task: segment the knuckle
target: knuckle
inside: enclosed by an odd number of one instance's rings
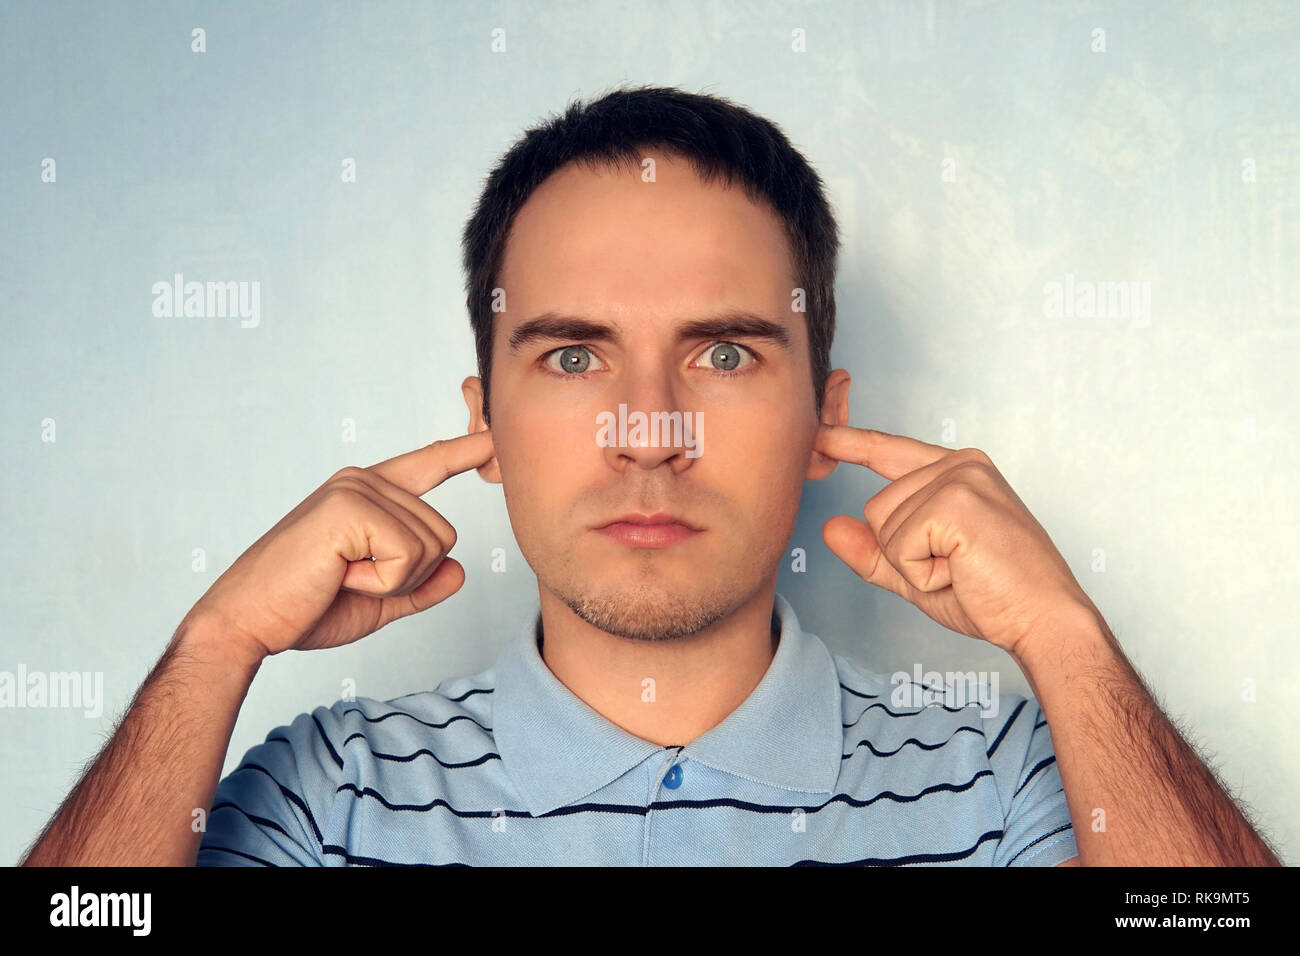
[[[364,469],[354,466],[345,466],[334,473],[326,484],[332,485],[351,482],[363,482],[367,473]]]
[[[957,465],[953,470],[961,476],[959,484],[974,484],[978,483],[983,487],[987,487],[987,481],[990,471],[990,466],[977,460],[970,460]]]
[[[961,448],[954,457],[959,457],[965,462],[975,463],[987,466],[992,464],[992,460],[985,452],[978,448],[973,447]]]
[[[363,497],[360,493],[360,483],[354,479],[344,478],[330,482],[322,491],[322,496],[325,500],[336,504],[354,501],[358,498]]]
[[[322,509],[332,516],[331,521],[352,523],[371,514],[371,510],[374,506],[367,494],[363,490],[363,485],[359,482],[345,480],[328,485],[319,492],[317,508]]]

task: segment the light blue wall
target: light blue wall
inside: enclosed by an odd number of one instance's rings
[[[0,669],[103,672],[102,716],[55,709],[0,710],[0,861],[16,860],[76,780],[189,607],[243,550],[341,465],[371,463],[467,427],[459,381],[475,371],[458,261],[458,236],[486,170],[527,124],[626,80],[726,95],[778,122],[828,181],[845,234],[834,363],[853,372],[852,422],[988,453],[1050,534],[1149,682],[1250,803],[1291,862],[1300,861],[1297,738],[1300,692],[1296,370],[1300,369],[1300,94],[1292,61],[1300,37],[1294,3],[637,3],[19,4],[0,5],[0,284],[3,475],[0,479]],[[277,656],[264,665],[238,721],[226,769],[273,727],[338,696],[349,677],[363,696],[389,698],[487,667],[536,599],[536,584],[511,535],[499,488],[468,473],[428,497],[456,525],[468,582],[448,603],[341,650]],[[876,669],[999,669],[1004,689],[1026,686],[1007,655],[942,628],[899,599],[862,583],[821,544],[820,525],[834,513],[856,514],[884,480],[844,466],[827,484],[809,484],[792,546],[807,548],[807,572],[783,571],[780,586],[809,630]],[[154,318],[151,287],[175,274],[260,282],[260,321]],[[1070,281],[1148,283],[1150,312],[1136,319],[1051,315],[1044,286]],[[488,570],[494,547],[508,552],[505,575]],[[207,53],[190,52],[192,28],[206,29]],[[343,158],[356,159],[357,183],[340,182]],[[56,160],[56,182],[41,182],[45,157]],[[193,548],[205,549],[206,571],[192,571]],[[491,51],[493,29],[505,30],[506,51]],[[356,421],[356,441],[342,441],[343,420]]]

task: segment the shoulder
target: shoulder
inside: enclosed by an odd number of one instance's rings
[[[432,689],[383,700],[364,696],[348,696],[296,716],[290,724],[275,728],[256,750],[283,753],[285,743],[295,762],[316,764],[339,776],[350,763],[365,758],[408,759],[412,751],[436,755],[436,750],[418,750],[448,743],[454,745],[491,742],[492,736],[492,703],[495,686],[493,667],[475,674],[445,680]]]
[[[949,759],[960,753],[964,763],[976,762],[997,772],[1006,759],[998,759],[1003,753],[1024,758],[1036,730],[1046,725],[1036,701],[1014,691],[1001,691],[998,671],[897,672],[887,675],[841,655],[833,655],[839,680],[846,744],[853,746],[859,741],[909,743],[920,751],[937,752],[939,743],[962,745],[943,748]],[[1042,732],[1050,748],[1050,736]]]
[[[997,676],[979,672],[898,672],[887,675],[837,653],[833,657],[839,679],[841,696],[846,712],[878,722],[886,722],[891,718],[923,718],[926,724],[950,723],[965,724],[981,716],[992,716],[1016,702],[1016,695],[998,692]]]
[[[437,739],[491,739],[493,700],[495,688],[495,668],[490,668],[475,674],[445,680],[432,690],[420,691],[385,700],[360,696],[338,700],[328,708],[317,708],[316,713],[330,725],[330,735],[345,747],[361,740],[368,749],[381,750],[389,743]]]

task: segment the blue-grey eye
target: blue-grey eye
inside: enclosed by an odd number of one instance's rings
[[[560,365],[566,372],[579,373],[586,371],[590,363],[590,352],[584,346],[571,346],[562,350],[559,356]]]
[[[710,349],[711,360],[714,367],[720,370],[733,370],[740,364],[741,360],[740,348],[732,343],[719,343]]]

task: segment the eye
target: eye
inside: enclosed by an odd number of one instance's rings
[[[730,342],[719,342],[712,345],[702,353],[701,358],[707,358],[713,370],[724,374],[748,365],[755,361],[754,355],[749,349]]]
[[[585,346],[579,345],[572,345],[563,348],[554,350],[545,356],[545,364],[548,369],[563,375],[575,376],[589,371],[593,360],[599,361],[591,350]]]

